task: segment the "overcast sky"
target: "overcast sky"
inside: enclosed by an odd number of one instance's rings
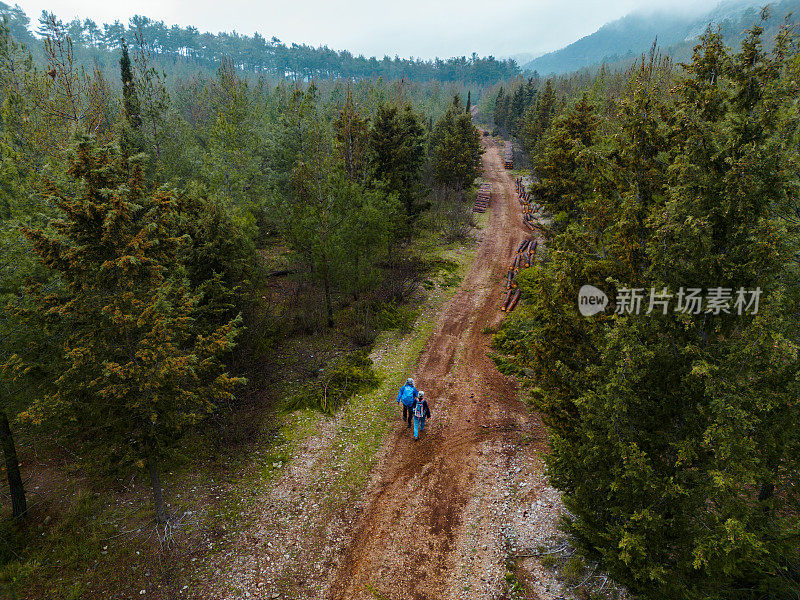
[[[268,38],[275,36],[283,41],[328,46],[335,49],[380,56],[384,54],[427,58],[469,55],[474,51],[482,55],[504,56],[524,52],[541,53],[559,48],[634,10],[665,8],[671,10],[696,11],[714,6],[719,0],[502,0],[397,0],[390,2],[378,0],[137,0],[130,2],[108,0],[16,0],[35,24],[43,9],[53,12],[62,20],[90,18],[99,23],[127,20],[136,13],[164,22],[168,25],[195,26],[202,31],[236,31],[247,34],[258,32]]]

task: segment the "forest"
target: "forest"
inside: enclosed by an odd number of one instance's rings
[[[147,28],[140,28],[130,46],[123,38],[101,50],[116,57],[116,77],[109,81],[96,63],[83,63],[70,29],[51,16],[43,19],[44,39],[34,53],[18,40],[8,21],[0,25],[0,95],[2,99],[0,197],[2,385],[0,429],[11,512],[3,521],[0,548],[0,590],[15,597],[81,597],[86,589],[81,577],[63,582],[63,573],[85,572],[90,558],[106,553],[100,541],[117,537],[99,507],[104,487],[122,492],[132,476],[145,482],[150,496],[137,495],[138,517],[162,527],[158,543],[142,541],[143,554],[160,559],[159,545],[172,540],[176,517],[167,474],[201,472],[204,464],[225,472],[229,460],[270,427],[274,412],[289,408],[333,413],[351,394],[377,384],[367,353],[379,331],[404,326],[414,312],[409,293],[433,265],[419,246],[462,239],[472,223],[466,196],[476,176],[481,154],[479,135],[470,118],[471,94],[462,99],[455,87],[396,80],[251,81],[233,59],[219,59],[215,71],[181,79],[157,66]],[[69,500],[66,512],[23,483],[29,478],[17,455],[20,444],[26,455],[50,456],[56,465],[49,476],[90,483],[89,488],[64,482],[59,495]],[[298,340],[305,345],[328,340],[317,359],[298,357],[302,367],[290,384],[276,357],[282,348]],[[85,578],[117,590],[126,577],[111,564]]]
[[[168,26],[162,21],[154,21],[144,16],[134,16],[127,25],[120,22],[98,24],[90,19],[61,22],[50,13],[43,12],[34,31],[40,37],[46,37],[51,31],[51,22],[55,21],[71,38],[76,56],[86,64],[96,61],[113,69],[123,38],[132,44],[138,35],[149,45],[154,63],[162,69],[184,75],[199,70],[214,71],[219,60],[225,58],[244,74],[269,77],[276,80],[308,81],[312,78],[335,79],[339,78],[356,79],[384,77],[391,80],[404,78],[419,82],[435,81],[447,83],[455,82],[474,85],[486,85],[515,76],[520,70],[513,60],[479,56],[474,53],[468,57],[427,60],[384,56],[380,58],[355,55],[346,50],[338,51],[325,47],[314,47],[303,44],[287,44],[274,37],[268,39],[257,33],[251,36],[222,32],[216,34],[199,31],[193,27]],[[32,31],[29,17],[19,8],[0,2],[0,13],[6,16],[10,30],[18,41],[28,44],[35,53],[38,45]]]
[[[564,494],[566,531],[580,549],[637,597],[687,599],[795,598],[800,593],[798,421],[798,310],[800,306],[798,235],[800,204],[798,170],[800,57],[794,26],[784,23],[775,39],[763,39],[767,10],[760,23],[750,28],[738,49],[726,48],[718,29],[708,29],[686,64],[676,64],[654,48],[624,73],[612,71],[506,83],[481,104],[498,127],[514,135],[529,153],[534,178],[529,191],[550,217],[541,224],[547,253],[518,279],[526,305],[504,323],[494,342],[499,367],[526,382],[526,395],[547,425],[551,449],[546,461],[551,482]],[[633,288],[679,302],[682,288],[732,290],[759,288],[761,302],[756,314],[705,304],[692,312],[642,305],[641,314],[625,309],[620,294]],[[617,304],[590,318],[577,311],[578,289],[587,284],[603,289]]]
[[[489,56],[429,60],[376,58],[232,33],[209,34],[140,17],[107,25],[43,13],[34,32],[22,8],[0,4],[0,446],[0,597],[21,600],[137,598],[454,598],[608,600],[781,600],[800,597],[800,102],[800,36],[791,21],[764,11],[733,44],[720,27],[707,28],[684,63],[653,47],[630,63],[545,78]],[[399,416],[399,388],[412,374],[430,401],[429,425],[419,438]],[[511,315],[500,311],[508,257],[530,239],[527,265],[507,275],[519,303]],[[597,313],[581,313],[579,298],[588,285],[611,299]],[[478,184],[490,190],[487,213],[472,214]],[[521,194],[536,217],[523,222]],[[504,143],[514,164],[503,164]]]

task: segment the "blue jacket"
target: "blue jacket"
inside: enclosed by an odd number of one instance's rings
[[[416,398],[418,394],[418,390],[412,385],[404,384],[400,389],[398,393],[397,400],[398,402],[402,402],[404,406],[408,407],[412,407]]]

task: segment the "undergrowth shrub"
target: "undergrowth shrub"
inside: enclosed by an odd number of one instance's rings
[[[381,382],[373,367],[373,363],[365,350],[359,350],[340,356],[332,360],[323,367],[316,379],[303,384],[288,400],[288,408],[293,409],[309,407],[331,414],[349,398],[355,394],[367,392],[376,387]]]

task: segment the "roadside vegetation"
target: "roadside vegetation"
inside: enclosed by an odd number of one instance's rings
[[[794,29],[784,26],[775,40],[764,41],[761,25],[751,28],[738,49],[726,49],[717,30],[708,30],[686,65],[675,65],[654,50],[626,72],[507,84],[492,98],[495,124],[516,134],[530,155],[536,178],[530,190],[554,220],[543,230],[547,251],[542,261],[519,277],[526,305],[504,323],[494,342],[501,368],[527,383],[527,394],[549,428],[551,450],[547,463],[551,483],[562,491],[567,512],[563,526],[582,553],[640,598],[708,599],[789,598],[800,594],[799,532],[798,339],[798,176],[800,59]],[[604,311],[587,318],[578,313],[578,289],[587,284],[603,289],[611,301]],[[681,310],[680,289],[699,288],[705,296],[721,288],[728,296],[722,308],[706,300],[698,310]],[[735,303],[741,290],[761,290],[758,312]],[[624,290],[640,289],[645,297],[640,308],[624,303]],[[647,302],[656,291],[672,298],[667,310]]]
[[[358,82],[252,82],[232,60],[218,59],[216,72],[180,78],[159,69],[146,37],[114,47],[118,68],[115,81],[80,61],[68,27],[45,15],[41,23],[46,40],[32,55],[7,25],[0,25],[0,94],[2,98],[0,188],[2,387],[0,430],[9,495],[0,518],[0,590],[19,598],[86,598],[164,589],[192,580],[191,557],[225,548],[224,531],[242,517],[242,498],[227,496],[243,465],[261,464],[256,474],[268,481],[290,458],[301,433],[295,414],[332,415],[356,395],[380,399],[395,382],[386,366],[376,367],[369,355],[385,333],[417,336],[426,294],[453,288],[459,266],[446,252],[471,240],[470,190],[480,162],[479,136],[457,91],[437,85],[362,79]],[[369,452],[383,430],[376,424]]]

